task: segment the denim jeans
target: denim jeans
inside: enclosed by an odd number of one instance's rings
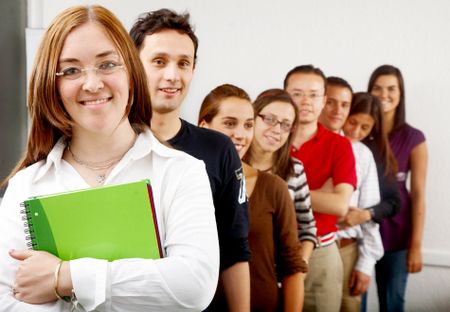
[[[376,263],[376,278],[379,303],[380,312],[403,312],[405,303],[405,294],[408,274],[407,269],[407,250],[400,250],[402,251],[389,252],[385,252],[384,256]]]
[[[362,296],[360,308],[360,312],[366,312],[367,310],[368,291],[366,291]]]

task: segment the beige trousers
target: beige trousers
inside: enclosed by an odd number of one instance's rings
[[[316,248],[313,252],[309,261],[309,270],[305,279],[305,291],[303,311],[338,312],[340,308],[342,297],[343,267],[339,251],[336,243],[335,243],[325,247]]]
[[[339,249],[341,257],[343,264],[344,273],[343,278],[343,287],[342,302],[340,312],[359,312],[361,303],[361,296],[351,296],[349,287],[351,274],[352,273],[358,257],[358,247],[356,242]]]

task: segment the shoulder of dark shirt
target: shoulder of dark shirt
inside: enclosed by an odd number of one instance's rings
[[[424,132],[419,129],[413,126],[408,123],[405,123],[396,130],[396,132],[400,132],[407,133],[411,135],[415,135],[424,136]]]
[[[216,149],[221,148],[219,149],[229,148],[230,146],[234,148],[230,138],[222,133],[217,131],[205,128],[199,127],[188,122],[184,120],[183,121],[187,129],[185,129],[191,133],[188,134],[199,137],[202,141],[196,143],[204,144],[205,148],[212,149]]]

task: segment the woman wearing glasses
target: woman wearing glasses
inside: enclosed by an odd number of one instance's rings
[[[78,6],[66,10],[57,16],[44,35],[31,76],[28,101],[32,124],[25,154],[2,185],[8,184],[0,209],[0,306],[2,311],[71,311],[72,305],[77,306],[83,311],[157,311],[202,310],[208,305],[214,293],[218,277],[219,259],[217,232],[209,183],[203,163],[183,153],[170,149],[159,142],[150,131],[151,105],[145,73],[134,46],[125,29],[111,12],[99,6]],[[136,181],[150,178],[164,257],[160,259],[120,259],[112,261],[90,258],[73,259],[64,261],[45,251],[27,250],[24,228],[20,213],[20,203],[33,196]]]
[[[316,234],[317,230],[311,208],[310,194],[303,166],[301,162],[294,158],[290,157],[289,151],[293,135],[294,126],[297,122],[298,116],[298,110],[288,94],[284,90],[278,89],[270,89],[261,93],[255,101],[253,105],[255,112],[255,124],[254,139],[250,148],[243,159],[253,167],[263,171],[269,172],[277,175],[287,182],[291,197],[294,202],[298,225],[299,235],[302,245],[303,258],[307,263],[313,250],[317,242]]]
[[[297,232],[297,224],[292,201],[285,183],[282,179],[272,174],[257,170],[243,163],[247,191],[249,198],[249,209],[250,223],[249,242],[252,253],[250,264],[251,292],[251,311],[278,311],[283,307],[284,311],[301,311],[303,300],[303,284],[301,278],[301,272],[306,272],[306,264],[301,258],[301,247]],[[246,92],[235,86],[227,84],[218,87],[211,91],[205,98],[200,109],[199,120],[200,126],[219,131],[229,136],[242,159],[252,142],[255,119],[252,105]],[[283,294],[279,294],[277,278],[281,281]],[[294,120],[297,112],[292,111]]]

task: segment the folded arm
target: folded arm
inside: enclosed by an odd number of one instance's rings
[[[353,186],[349,184],[345,183],[340,183],[333,187],[332,192],[324,191],[322,189],[311,191],[311,197],[313,210],[317,212],[334,215],[341,217],[345,216],[348,210],[349,204],[350,199],[353,191]]]

